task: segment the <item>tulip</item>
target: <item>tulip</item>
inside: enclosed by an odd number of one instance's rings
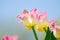
[[[46,11],[42,13],[41,13],[38,18],[39,19],[38,26],[37,24],[38,28],[37,27],[38,31],[42,32],[48,29],[49,25],[49,23],[47,19],[47,12]]]
[[[47,17],[47,12],[46,11],[44,12],[37,12],[39,11],[35,8],[33,8],[29,13],[25,8],[22,14],[18,14],[17,17],[17,18],[21,19],[21,23],[23,23],[29,31],[30,30],[32,29],[35,36],[36,40],[38,40],[38,37],[37,37],[35,29],[36,29],[41,32],[43,32],[45,28],[47,31],[47,29],[49,25],[46,17]]]
[[[36,28],[37,22],[36,24],[37,20],[34,20],[36,19],[31,16],[32,15],[34,14],[31,14],[32,12],[29,13],[26,9],[25,11],[24,9],[23,14],[18,14],[17,17],[21,19],[22,19],[21,22],[22,23],[26,26],[27,29],[31,30],[33,25],[35,29],[35,26]],[[32,9],[32,11],[33,11],[33,10]]]
[[[36,10],[38,9],[35,8],[33,9],[29,12],[25,9],[23,12],[23,14],[19,14],[17,17],[21,19],[22,19],[21,22],[22,23],[26,26],[27,29],[31,30],[32,28],[33,25],[36,30],[38,27],[38,30],[45,31],[42,29],[46,28],[47,30],[48,23],[47,19],[46,21],[47,13],[46,11],[41,13]]]
[[[3,40],[12,40],[11,36],[8,35],[4,35]]]
[[[51,30],[54,34],[54,35],[56,38],[60,38],[60,25],[56,25],[56,22],[54,20],[50,20],[50,24],[52,25]]]
[[[8,35],[4,35],[3,40],[18,40],[18,36],[16,35],[12,36]]]
[[[35,29],[37,24],[36,21],[38,21],[34,19],[36,19],[34,14],[31,13],[33,13],[35,9],[34,9],[30,12],[29,12],[25,9],[23,12],[23,14],[20,14],[16,16],[20,19],[21,19],[22,22],[20,23],[23,23],[29,31],[30,30],[32,29],[35,37],[37,39],[35,40],[39,40],[38,39]],[[36,12],[36,11],[35,10],[35,12]]]

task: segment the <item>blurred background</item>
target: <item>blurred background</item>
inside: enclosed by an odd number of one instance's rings
[[[49,21],[49,19],[54,19],[60,21],[60,0],[0,0],[0,40],[1,40],[2,37],[7,34],[9,35],[13,35],[12,36],[16,34],[19,36],[19,40],[35,40],[32,30],[26,30],[24,25],[23,24],[19,24],[18,21],[19,21],[17,17],[16,16],[17,14],[22,13],[23,10],[26,9],[29,11],[34,8],[36,8],[41,12],[48,11],[47,17]],[[44,40],[45,34],[46,33],[41,32],[37,32],[38,35],[40,40]]]

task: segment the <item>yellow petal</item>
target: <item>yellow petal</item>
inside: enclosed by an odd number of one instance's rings
[[[31,30],[33,25],[34,29],[36,24],[32,23],[34,24],[28,24],[26,25],[26,29]]]
[[[41,24],[39,28],[38,27],[38,31],[42,32],[43,31],[45,30],[43,29],[47,30],[48,25],[45,24]]]
[[[60,30],[56,30],[56,38],[60,38]]]
[[[41,22],[38,28],[38,31],[43,32],[45,28],[46,31],[47,29],[49,25],[50,24],[46,21],[41,21]]]

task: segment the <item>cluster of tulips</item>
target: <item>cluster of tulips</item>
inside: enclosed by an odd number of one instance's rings
[[[43,40],[60,40],[60,26],[55,23],[57,22],[53,19],[49,20],[47,18],[47,11],[43,12],[37,12],[39,11],[35,8],[33,8],[29,13],[25,8],[22,13],[23,14],[18,14],[17,17],[18,18],[22,20],[18,21],[25,25],[25,26],[27,30],[32,30],[35,38],[37,40],[39,40],[37,35],[36,30],[39,32],[45,32],[46,34],[45,39]],[[5,35],[3,38],[3,40],[18,40],[18,36],[16,34],[15,36]]]
[[[35,30],[39,31],[37,32],[41,32],[45,31],[46,35],[45,40],[57,40],[57,38],[60,38],[60,26],[55,23],[57,22],[53,19],[49,20],[47,18],[47,11],[43,12],[37,12],[39,11],[35,8],[33,8],[29,13],[25,8],[22,13],[23,14],[19,14],[18,13],[17,18],[21,19],[20,22],[25,25],[26,29],[31,30],[32,30],[36,39],[37,40],[39,40],[37,34]]]

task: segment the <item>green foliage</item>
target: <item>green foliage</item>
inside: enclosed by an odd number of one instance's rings
[[[50,31],[48,27],[48,30],[45,30],[46,34],[45,40],[57,40],[53,34],[54,33]]]

